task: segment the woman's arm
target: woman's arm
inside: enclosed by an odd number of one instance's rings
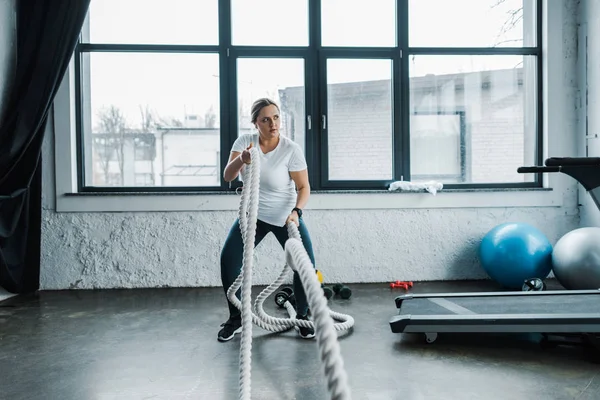
[[[249,164],[251,160],[249,150],[252,146],[252,142],[249,147],[242,153],[238,152],[231,152],[230,158],[228,163],[224,170],[223,178],[226,182],[230,182],[234,180],[239,174],[245,164]]]
[[[239,174],[245,163],[242,161],[240,155],[242,154],[239,152],[232,152],[228,163],[224,170],[223,177],[226,182],[230,182],[234,180]]]
[[[305,207],[308,202],[310,195],[310,185],[308,177],[308,172],[306,168],[305,170],[299,171],[290,172],[290,176],[295,183],[297,190],[297,194],[296,207],[302,209]]]

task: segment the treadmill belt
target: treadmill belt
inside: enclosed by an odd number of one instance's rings
[[[396,297],[395,301],[400,313],[390,320],[391,332],[422,332],[427,334],[443,332],[489,332],[560,333],[600,333],[600,290],[568,291],[467,293],[411,294]]]
[[[541,314],[596,313],[600,312],[600,295],[595,294],[583,295],[539,296],[501,296],[479,297],[437,297],[405,299],[399,313],[406,315],[450,315],[457,314],[461,315],[476,314]]]

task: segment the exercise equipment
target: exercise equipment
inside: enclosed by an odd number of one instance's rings
[[[342,299],[348,299],[351,297],[352,293],[351,289],[345,285],[340,283],[338,283],[333,286],[333,290],[335,294],[339,295]]]
[[[552,157],[545,160],[545,166],[539,166],[521,167],[517,169],[517,173],[554,173],[559,172],[570,176],[579,182],[590,195],[596,205],[600,210],[600,157],[587,157],[583,158],[561,157]]]
[[[600,254],[598,250],[598,239],[597,228],[581,228],[568,233],[561,238],[556,244],[553,251],[553,271],[559,282],[567,289],[594,289],[600,287],[600,260],[597,258]],[[570,176],[579,182],[589,194],[596,206],[600,209],[600,157],[553,157],[547,159],[544,166],[522,167],[518,169],[518,173],[551,173],[560,172]]]
[[[322,286],[325,297],[329,300],[334,296],[334,292],[332,288],[326,286]]]
[[[413,282],[411,281],[401,281],[397,280],[397,281],[390,283],[390,288],[395,289],[395,288],[407,290],[413,287]]]
[[[253,311],[251,301],[252,272],[258,208],[258,199],[260,179],[260,160],[257,146],[250,149],[252,163],[241,172],[246,189],[242,191],[239,212],[240,227],[244,241],[242,270],[227,292],[227,297],[241,312],[242,326],[239,367],[239,399],[244,400],[251,399],[251,364],[252,330],[253,323],[263,329],[273,332],[283,332],[297,326],[314,328],[323,368],[327,382],[327,386],[332,399],[346,400],[351,397],[349,384],[339,346],[337,335],[337,331],[346,331],[353,327],[355,321],[351,316],[335,312],[329,309],[317,274],[303,245],[296,225],[292,221],[287,226],[289,238],[285,244],[285,252],[286,264],[277,280],[265,288],[256,299]],[[314,321],[309,321],[296,319],[296,313],[288,297],[283,303],[291,318],[278,318],[270,316],[265,312],[263,306],[265,299],[281,286],[292,269],[299,274]],[[241,286],[241,300],[237,298],[236,293]],[[290,296],[289,292],[284,289],[278,293],[284,293]]]
[[[295,306],[295,298],[292,287],[284,287],[276,294],[274,298],[276,305],[277,305],[281,308],[285,308],[285,303],[288,302],[293,306]]]
[[[538,229],[528,224],[515,222],[500,224],[489,231],[483,238],[479,247],[479,256],[482,267],[492,279],[507,289],[520,289],[526,279],[538,278],[543,279],[548,276],[552,268],[552,245],[545,235]]]
[[[425,340],[430,343],[436,340],[438,333],[541,333],[543,337],[542,344],[582,344],[600,350],[600,288],[593,290],[562,290],[459,293],[409,294],[395,297],[395,303],[399,313],[390,320],[390,327],[393,333],[421,333],[425,335]],[[562,172],[576,179],[586,189],[600,210],[600,158],[548,158],[545,166],[523,167],[518,168],[518,173],[533,173]]]
[[[295,298],[293,290],[291,287],[286,287],[276,294],[274,299],[277,306],[281,308],[285,308],[285,302],[288,301],[295,307]],[[321,271],[317,270],[316,273],[324,295],[326,298],[328,300],[332,298],[334,294],[334,289],[331,288],[324,285],[324,279]]]
[[[334,294],[333,290],[329,287],[325,286],[324,281],[324,279],[322,273],[319,271],[317,271],[317,275],[319,276],[319,281],[323,290],[323,293],[324,295],[327,299],[328,300],[332,298]]]
[[[546,286],[545,282],[541,279],[537,278],[532,278],[534,279],[526,279],[523,284],[522,287],[522,291],[541,291],[546,290]]]
[[[565,288],[573,290],[578,289],[589,289],[600,288],[600,228],[596,227],[587,227],[573,230],[560,238],[556,245],[552,256],[553,264],[553,272],[557,279]]]
[[[335,295],[339,295],[343,299],[348,299],[351,297],[352,293],[351,289],[345,285],[339,284],[335,284],[332,288],[320,283],[323,291],[323,295],[329,300]],[[278,292],[275,297],[275,303],[281,308],[285,308],[285,302],[288,301],[293,305],[295,305],[295,297],[292,288],[288,287]]]
[[[434,342],[440,333],[538,333],[556,336],[578,334],[590,341],[600,334],[600,290],[590,290],[576,291],[560,290],[548,291],[521,291],[458,293],[406,294],[396,297],[395,302],[400,314],[391,319],[390,326],[393,333],[423,333],[428,344]]]

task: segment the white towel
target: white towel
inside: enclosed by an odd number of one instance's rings
[[[389,191],[422,191],[424,190],[434,195],[443,188],[443,183],[435,181],[415,182],[401,181],[396,181],[390,184]]]

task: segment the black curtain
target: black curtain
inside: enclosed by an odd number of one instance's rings
[[[3,119],[0,124],[0,286],[12,293],[23,293],[35,291],[39,288],[41,233],[41,150],[48,114],[77,42],[89,5],[90,0],[16,0],[17,31],[16,36],[16,69],[15,80],[11,83]]]

